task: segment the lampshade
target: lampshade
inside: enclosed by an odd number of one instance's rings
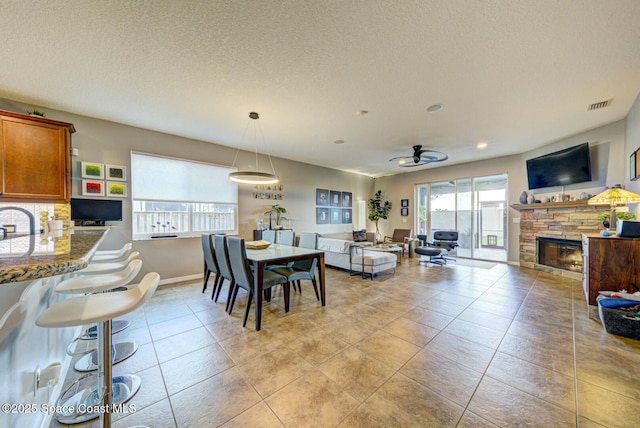
[[[614,186],[587,200],[589,205],[603,205],[607,204],[612,205],[618,205],[630,203],[640,203],[640,195],[634,193],[621,188],[619,184]]]
[[[636,203],[640,202],[640,195],[628,191],[624,189],[623,190],[619,184],[607,189],[606,190],[588,200],[588,205],[602,205],[609,204],[610,206],[609,227],[615,231],[617,219],[616,210],[616,205],[621,205],[629,203]]]
[[[279,177],[275,174],[275,170],[269,154],[267,153],[272,172],[262,172],[258,171],[258,156],[257,145],[256,143],[255,152],[255,171],[238,171],[229,174],[229,179],[235,182],[247,184],[273,184],[279,182]],[[252,120],[254,125],[254,134],[256,133],[257,123],[260,115],[256,112],[249,112],[249,120],[243,134],[242,140],[244,140],[244,136],[248,127]],[[235,167],[236,162],[240,149],[238,149],[232,167]],[[262,136],[261,128],[260,130],[260,135]]]

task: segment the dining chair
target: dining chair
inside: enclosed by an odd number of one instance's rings
[[[205,273],[202,293],[206,290],[211,273],[215,273],[215,279],[212,292],[212,298],[221,282],[222,277],[219,273],[218,264],[216,260],[214,251],[213,235],[204,232],[201,236],[201,240],[205,263]]]
[[[214,237],[214,252],[218,267],[218,271],[222,278],[215,296],[215,302],[217,302],[224,280],[228,280],[230,284],[226,307],[228,310],[231,293],[234,287],[235,282],[229,262],[227,243],[227,236],[215,234]],[[214,299],[213,294],[211,299]]]
[[[245,289],[248,293],[248,299],[243,321],[243,327],[246,325],[253,297],[254,275],[246,256],[245,242],[243,238],[227,237],[229,259],[235,283],[233,293],[231,297],[228,311],[229,315],[232,311],[239,288]],[[263,290],[267,290],[278,284],[284,284],[285,313],[289,311],[289,285],[285,276],[266,270],[263,271]]]
[[[262,240],[274,243],[276,242],[276,231],[274,230],[265,230],[263,231],[262,232]]]
[[[276,240],[275,242],[282,245],[290,246],[294,246],[295,244],[295,232],[292,230],[280,230],[276,231]]]
[[[294,284],[294,291],[296,288],[297,283],[297,289],[301,294],[301,280],[308,280],[312,282],[317,299],[320,300],[315,275],[317,259],[310,259],[293,262],[291,266],[274,268],[271,271],[286,276],[289,283]],[[318,234],[314,233],[300,233],[298,246],[302,248],[317,249]]]

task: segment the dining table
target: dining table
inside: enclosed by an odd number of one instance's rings
[[[300,260],[313,259],[317,259],[317,275],[320,291],[321,305],[325,306],[326,302],[325,291],[325,273],[324,252],[320,250],[275,244],[271,244],[268,248],[262,249],[246,249],[247,260],[252,264],[254,275],[255,318],[255,327],[258,332],[261,328],[261,320],[263,296],[263,277],[266,266],[275,264],[281,265]]]

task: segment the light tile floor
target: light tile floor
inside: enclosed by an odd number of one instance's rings
[[[303,284],[303,294],[293,293],[290,313],[283,311],[282,293],[278,291],[264,308],[263,329],[256,333],[251,315],[246,329],[241,326],[246,294],[239,294],[232,316],[224,313],[226,289],[216,304],[198,282],[161,287],[146,306],[130,317],[133,326],[116,336],[116,340],[134,339],[141,347],[133,357],[115,367],[115,373],[137,373],[144,383],[132,402],[137,410],[131,415],[116,415],[115,427],[142,425],[153,427],[443,427],[536,426],[629,427],[640,421],[640,342],[606,334],[600,324],[588,318],[580,282],[503,264],[489,265],[461,260],[442,267],[419,266],[416,259],[404,259],[395,276],[385,273],[372,281],[327,268],[327,307],[320,307],[309,283]],[[98,421],[82,425],[98,427]]]

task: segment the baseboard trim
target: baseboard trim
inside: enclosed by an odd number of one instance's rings
[[[177,283],[182,282],[191,281],[195,280],[202,279],[204,275],[202,274],[192,274],[194,275],[189,275],[171,278],[162,279],[159,283],[159,285],[164,285]]]

